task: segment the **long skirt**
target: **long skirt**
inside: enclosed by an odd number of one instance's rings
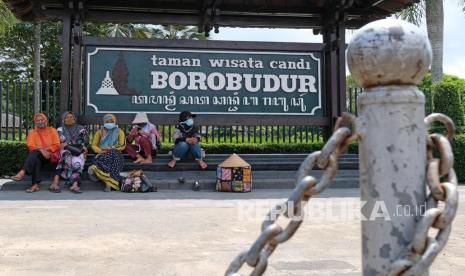
[[[108,152],[99,154],[90,168],[98,179],[99,179],[116,190],[119,190],[123,179],[120,174],[123,169],[124,163],[123,156],[120,151],[115,150],[111,150]]]
[[[84,153],[78,156],[74,156],[67,150],[61,150],[61,159],[58,164],[55,171],[55,175],[59,175],[63,179],[67,180],[67,184],[72,184],[76,182],[80,185],[82,173],[84,167],[85,159]]]

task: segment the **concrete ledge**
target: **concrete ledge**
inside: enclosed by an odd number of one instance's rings
[[[191,190],[194,182],[198,180],[202,190],[214,190],[216,183],[216,175],[214,171],[186,171],[184,172],[145,172],[150,180],[157,186],[159,190]],[[295,172],[271,171],[253,171],[252,180],[253,178],[253,189],[294,189]],[[358,188],[358,171],[346,170],[339,170],[331,186],[334,188]],[[3,183],[0,189],[2,191],[15,191],[27,189],[30,185],[30,178],[28,177],[19,182],[12,181],[7,179],[2,179],[0,183]],[[82,190],[103,190],[103,184],[93,182],[84,177],[82,185]],[[44,178],[44,180],[41,184],[41,189],[47,189],[51,179],[51,174],[49,178]],[[312,175],[318,178],[322,175],[322,171],[312,171]],[[183,182],[179,182],[179,178],[183,178]]]

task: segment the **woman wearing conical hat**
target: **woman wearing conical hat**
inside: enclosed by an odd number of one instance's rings
[[[147,116],[145,112],[137,113],[133,122],[133,127],[127,137],[127,142],[125,150],[131,157],[135,160],[134,163],[153,163],[152,155],[156,155],[157,150],[160,148],[160,135],[157,129],[154,124],[150,123]]]

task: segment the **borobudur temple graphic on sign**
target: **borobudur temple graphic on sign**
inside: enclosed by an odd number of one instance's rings
[[[109,71],[106,71],[106,75],[103,81],[102,80],[101,86],[97,92],[96,94],[99,95],[120,95],[114,87],[112,79],[110,78]]]

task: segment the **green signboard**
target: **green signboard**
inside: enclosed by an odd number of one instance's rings
[[[322,52],[311,52],[259,51],[250,51],[149,48],[131,48],[86,46],[86,104],[85,111],[86,115],[102,113],[134,113],[142,111],[155,114],[176,114],[184,110],[199,114],[301,115],[322,117],[322,85],[321,74]]]

